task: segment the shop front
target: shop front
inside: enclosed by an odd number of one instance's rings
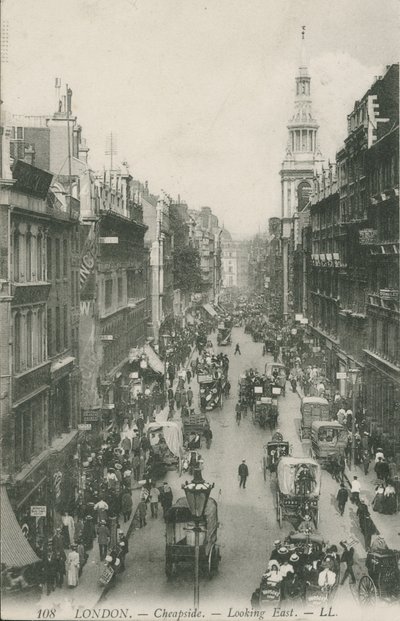
[[[400,388],[399,369],[395,366],[372,352],[365,350],[366,357],[365,374],[366,400],[367,405],[366,412],[366,418],[371,430],[384,450],[386,457],[392,457],[396,462],[400,469]]]

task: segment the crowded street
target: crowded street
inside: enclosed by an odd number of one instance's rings
[[[268,474],[264,482],[262,458],[263,447],[271,438],[271,430],[263,430],[253,424],[250,410],[237,425],[234,412],[238,393],[237,385],[240,375],[248,368],[261,369],[271,359],[270,355],[262,357],[262,345],[254,342],[240,327],[232,330],[232,344],[228,347],[216,349],[228,354],[230,359],[229,376],[232,387],[230,397],[224,401],[222,408],[209,413],[213,436],[210,450],[202,446],[201,454],[204,459],[203,477],[215,485],[211,495],[218,501],[218,516],[220,524],[218,535],[222,558],[218,575],[211,580],[203,578],[200,588],[202,609],[220,610],[222,605],[242,608],[249,605],[252,593],[265,569],[275,540],[283,540],[294,527],[285,520],[281,529],[276,519],[276,478]],[[168,581],[165,572],[165,524],[161,516],[156,520],[149,518],[146,527],[133,532],[130,547],[130,554],[125,574],[105,600],[108,608],[122,603],[134,608],[135,612],[152,612],[158,605],[166,607],[189,606],[192,600],[192,577],[189,572]],[[344,515],[340,517],[336,500],[338,484],[325,470],[322,477],[322,491],[320,499],[320,519],[319,532],[328,543],[339,545],[340,540],[354,540],[355,554],[355,573],[358,579],[362,573],[366,554],[356,516],[356,510],[349,502]],[[299,437],[300,397],[288,389],[285,397],[280,397],[278,426],[285,439],[290,442],[293,456],[309,455],[310,442],[301,442]],[[173,490],[174,500],[182,496],[181,484],[185,481],[185,474],[180,477],[172,471],[166,479]],[[246,489],[239,489],[237,467],[245,458],[250,472]],[[347,584],[340,588],[340,602],[356,601],[356,594]],[[233,355],[235,343],[240,343],[241,355]],[[243,558],[251,560],[243,571]],[[395,524],[393,520],[387,524],[387,532]],[[198,382],[191,382],[196,392]],[[147,595],[151,583],[151,598]]]
[[[397,0],[340,0],[336,2],[273,0],[0,0],[0,483],[1,619],[53,621],[110,620],[232,620],[327,617],[343,621],[372,621],[400,616],[400,427],[399,16]]]

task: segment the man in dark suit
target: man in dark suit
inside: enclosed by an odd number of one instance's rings
[[[238,470],[238,474],[240,479],[239,486],[240,487],[246,488],[246,482],[247,478],[249,475],[249,471],[247,466],[245,460],[242,460],[242,462],[239,466]]]
[[[354,548],[349,546],[346,541],[341,541],[340,543],[344,550],[341,557],[341,562],[346,564],[346,568],[345,572],[341,581],[341,585],[343,585],[347,577],[350,576],[352,585],[353,583],[354,585],[356,581],[353,569],[354,561]]]

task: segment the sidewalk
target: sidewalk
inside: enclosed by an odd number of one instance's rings
[[[398,512],[392,515],[381,514],[373,510],[372,503],[374,497],[376,482],[376,475],[374,471],[374,464],[372,460],[370,467],[369,475],[365,475],[362,466],[354,466],[351,470],[346,463],[344,477],[350,488],[352,477],[356,475],[361,485],[361,491],[360,495],[365,501],[370,513],[372,520],[380,534],[385,540],[389,548],[400,549],[400,517]],[[301,387],[297,386],[297,393],[300,399],[304,396]]]
[[[48,596],[45,591],[40,598],[39,606],[45,608],[54,608],[63,612],[65,619],[71,618],[71,609],[75,611],[80,608],[92,608],[98,603],[102,596],[105,588],[99,584],[99,580],[104,562],[100,561],[98,540],[94,538],[92,550],[88,550],[89,556],[85,565],[77,587],[71,588],[67,586],[67,580],[65,575],[62,589],[57,588]],[[134,489],[132,492],[133,508],[131,519],[127,522],[120,521],[120,527],[128,539],[138,522],[136,516],[137,507],[140,497],[140,489]],[[130,551],[126,556],[126,565],[133,561]],[[123,579],[123,574],[118,579]],[[66,553],[68,556],[68,549]]]

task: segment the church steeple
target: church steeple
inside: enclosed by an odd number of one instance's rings
[[[301,52],[298,73],[296,77],[296,93],[294,105],[294,113],[288,124],[289,136],[288,145],[288,149],[293,155],[298,154],[304,154],[313,155],[318,151],[317,138],[317,134],[319,126],[313,116],[312,110],[311,89],[311,78],[308,71],[305,41],[305,25],[302,29]]]

